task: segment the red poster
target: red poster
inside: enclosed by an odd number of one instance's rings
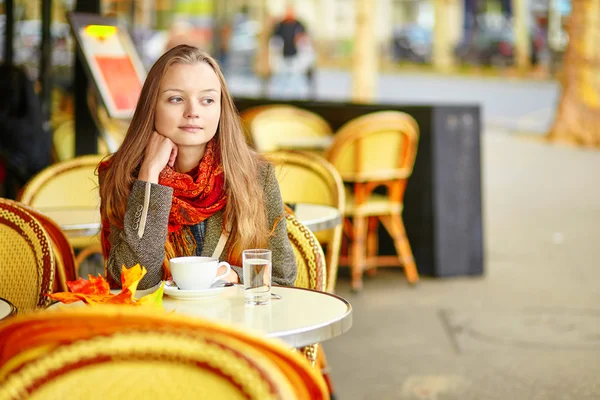
[[[111,98],[116,108],[116,111],[130,111],[134,109],[137,103],[142,86],[135,69],[129,57],[125,56],[94,56]]]

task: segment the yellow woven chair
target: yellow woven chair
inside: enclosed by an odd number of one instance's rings
[[[262,112],[270,109],[283,108],[296,108],[292,106],[288,106],[267,104],[267,105],[256,106],[246,109],[240,113],[240,117],[246,136],[248,143],[255,147],[255,145],[251,133],[251,126],[253,121],[256,116]]]
[[[294,286],[304,288],[321,291],[325,291],[326,283],[326,274],[325,257],[321,247],[315,235],[300,221],[294,215],[286,214],[286,223],[288,234],[295,256],[298,269],[297,277]]]
[[[52,291],[70,291],[65,282],[69,281],[77,280],[77,272],[75,266],[75,258],[73,249],[64,233],[56,223],[47,216],[34,208],[18,202],[9,200],[4,200],[17,207],[22,208],[34,217],[43,227],[51,242],[55,263],[55,277]]]
[[[318,115],[306,110],[300,108],[288,106],[281,106],[279,107],[273,107],[259,112],[253,118],[250,127],[251,134],[256,150],[263,153],[278,150],[281,142],[283,138],[307,138],[305,139],[328,137],[332,136],[332,130],[327,121]]]
[[[297,277],[294,286],[313,290],[324,291],[327,286],[327,271],[324,254],[320,245],[315,235],[303,224],[291,214],[286,214],[286,221],[288,236],[294,252],[298,269]],[[327,385],[329,392],[333,394],[333,387],[329,375],[327,362],[324,351],[318,344],[313,344],[305,347],[299,350],[313,366],[317,368],[321,373]]]
[[[100,221],[99,212],[99,202],[98,179],[96,173],[97,166],[104,156],[100,155],[87,155],[54,164],[43,170],[31,179],[24,187],[18,199],[22,203],[29,205],[43,212],[47,210],[64,210],[85,209],[98,210],[98,221]],[[93,253],[101,253],[100,233],[88,236],[69,237],[69,242],[74,249],[80,251],[75,260],[76,270],[86,257]]]
[[[75,123],[72,118],[59,123],[52,134],[52,144],[54,157],[56,162],[66,161],[75,158]],[[109,152],[109,146],[101,135],[98,139],[98,154],[107,155]],[[106,130],[111,134],[111,140],[117,142],[119,139],[122,143],[122,138],[119,137],[117,133],[114,133],[115,129],[109,126],[111,129]]]
[[[351,242],[352,289],[359,291],[362,287],[362,276],[363,270],[370,267],[372,271],[381,264],[381,259],[377,257],[377,235],[378,223],[381,222],[393,239],[399,259],[409,283],[415,283],[419,277],[402,219],[403,201],[405,189],[412,172],[417,150],[419,131],[416,121],[406,113],[393,111],[385,111],[368,114],[352,120],[339,129],[326,156],[339,172],[344,182],[351,186],[352,190],[347,190],[345,215],[352,218],[352,223],[346,218],[344,229]],[[375,193],[375,189],[382,186],[388,190],[386,195]]]
[[[268,158],[275,166],[276,174],[283,201],[288,204],[299,203],[306,203],[326,205],[331,206],[339,210],[340,214],[344,215],[345,197],[343,184],[339,174],[332,165],[321,157],[310,153],[302,152],[280,151],[268,154]],[[342,238],[342,224],[332,229],[315,233],[319,243],[326,245],[327,285],[325,290],[332,293],[335,291]]]
[[[50,240],[43,227],[32,215],[12,202],[0,198],[0,297],[5,298],[16,306],[19,312],[31,311],[49,304],[49,299],[46,294],[51,293],[54,279],[54,259]]]
[[[66,309],[17,317],[0,324],[0,398],[43,398],[50,394],[55,396],[62,393],[71,398],[161,398],[270,399],[329,399],[325,383],[303,358],[290,352],[283,344],[236,328],[213,322],[158,311],[154,308],[117,306],[92,307]]]

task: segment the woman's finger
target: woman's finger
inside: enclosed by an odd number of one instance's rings
[[[173,168],[177,155],[178,150],[176,145],[173,145],[169,159],[168,165]]]

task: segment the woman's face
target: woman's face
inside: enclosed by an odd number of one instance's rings
[[[160,84],[155,117],[155,128],[157,132],[170,139],[178,146],[203,146],[214,137],[218,126],[221,109],[221,86],[215,71],[207,64],[202,62],[193,65],[183,64],[174,64],[170,66]]]

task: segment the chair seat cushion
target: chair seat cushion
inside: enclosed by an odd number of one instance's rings
[[[347,188],[346,193],[346,201],[345,216],[354,216],[358,215],[363,216],[373,216],[395,214],[401,213],[403,209],[403,204],[398,202],[393,202],[385,195],[376,193],[372,193],[369,197],[366,202],[359,207],[356,206],[354,202],[354,195],[351,190]]]

